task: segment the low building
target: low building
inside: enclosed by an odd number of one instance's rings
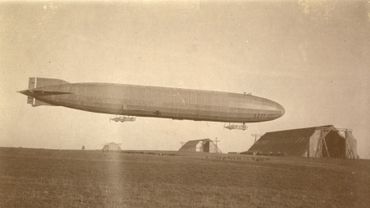
[[[277,155],[296,156],[315,158],[328,157],[354,159],[358,159],[357,146],[357,141],[353,136],[351,130],[345,129],[338,129],[331,125],[323,126],[279,131],[272,132],[268,132],[261,137],[245,154]]]
[[[181,152],[199,152],[216,153],[221,153],[221,151],[214,142],[210,139],[201,139],[199,140],[191,140],[185,143],[179,150]]]

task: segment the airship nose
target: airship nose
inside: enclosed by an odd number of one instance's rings
[[[284,115],[285,114],[285,110],[283,106],[280,104],[274,101],[270,100],[269,99],[268,105],[273,117],[274,117],[274,119],[278,118]]]
[[[279,104],[280,112],[281,116],[283,116],[285,114],[285,110],[283,106]]]
[[[284,115],[285,114],[285,110],[283,106],[278,103],[274,102],[276,103],[274,103],[275,107],[276,110],[279,115],[278,117],[280,117]]]

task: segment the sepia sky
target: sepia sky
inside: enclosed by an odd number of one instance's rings
[[[370,11],[368,1],[300,1],[262,1],[258,2],[238,1],[227,3],[220,1],[180,1],[176,3],[168,1],[139,1],[95,3],[58,2],[0,3],[0,146],[79,149],[83,144],[88,149],[101,148],[105,142],[121,142],[123,149],[177,150],[186,140],[208,138],[221,140],[219,146],[225,152],[247,150],[253,142],[251,134],[277,130],[332,124],[340,128],[350,128],[357,139],[360,157],[370,158]],[[33,107],[26,104],[26,96],[15,92],[28,88],[28,78],[33,76],[63,79],[69,82],[106,82],[240,92],[247,92],[277,101],[285,107],[287,113],[277,120],[260,123],[249,123],[247,131],[230,131],[223,128],[223,123],[147,118],[137,118],[137,122],[125,123],[116,123],[108,121],[113,115],[86,112],[60,107],[47,106]]]

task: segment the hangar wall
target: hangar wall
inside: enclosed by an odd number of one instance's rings
[[[213,141],[209,139],[202,139],[198,140],[191,140],[185,143],[179,150],[179,151],[186,152],[201,152],[216,153],[220,153],[221,151]]]
[[[350,130],[346,129],[344,131],[344,135],[340,135],[340,130],[331,125],[327,125],[325,126],[321,126],[297,129],[283,130],[282,131],[268,132],[261,137],[245,154],[279,155],[294,156],[317,158],[327,157],[338,158],[356,159],[358,158],[356,141]]]

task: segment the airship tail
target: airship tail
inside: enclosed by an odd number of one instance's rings
[[[39,100],[35,98],[28,96],[27,99],[27,103],[33,105],[31,106],[35,107],[43,105],[51,105],[51,104],[46,103]]]
[[[29,81],[28,89],[32,89],[47,86],[60,85],[65,84],[69,84],[69,83],[63,80],[50,78],[43,78],[35,77],[31,77],[30,76]]]
[[[68,84],[68,82],[59,79],[47,78],[31,77],[30,79],[29,77],[28,90],[21,91],[21,93],[25,94],[44,93],[51,94],[55,92],[43,92],[36,89],[34,88],[39,88],[41,87],[57,85]],[[34,107],[42,105],[52,105],[45,102],[39,100],[29,95],[27,97],[27,103],[32,105]],[[54,93],[57,94],[61,94],[59,93]]]

